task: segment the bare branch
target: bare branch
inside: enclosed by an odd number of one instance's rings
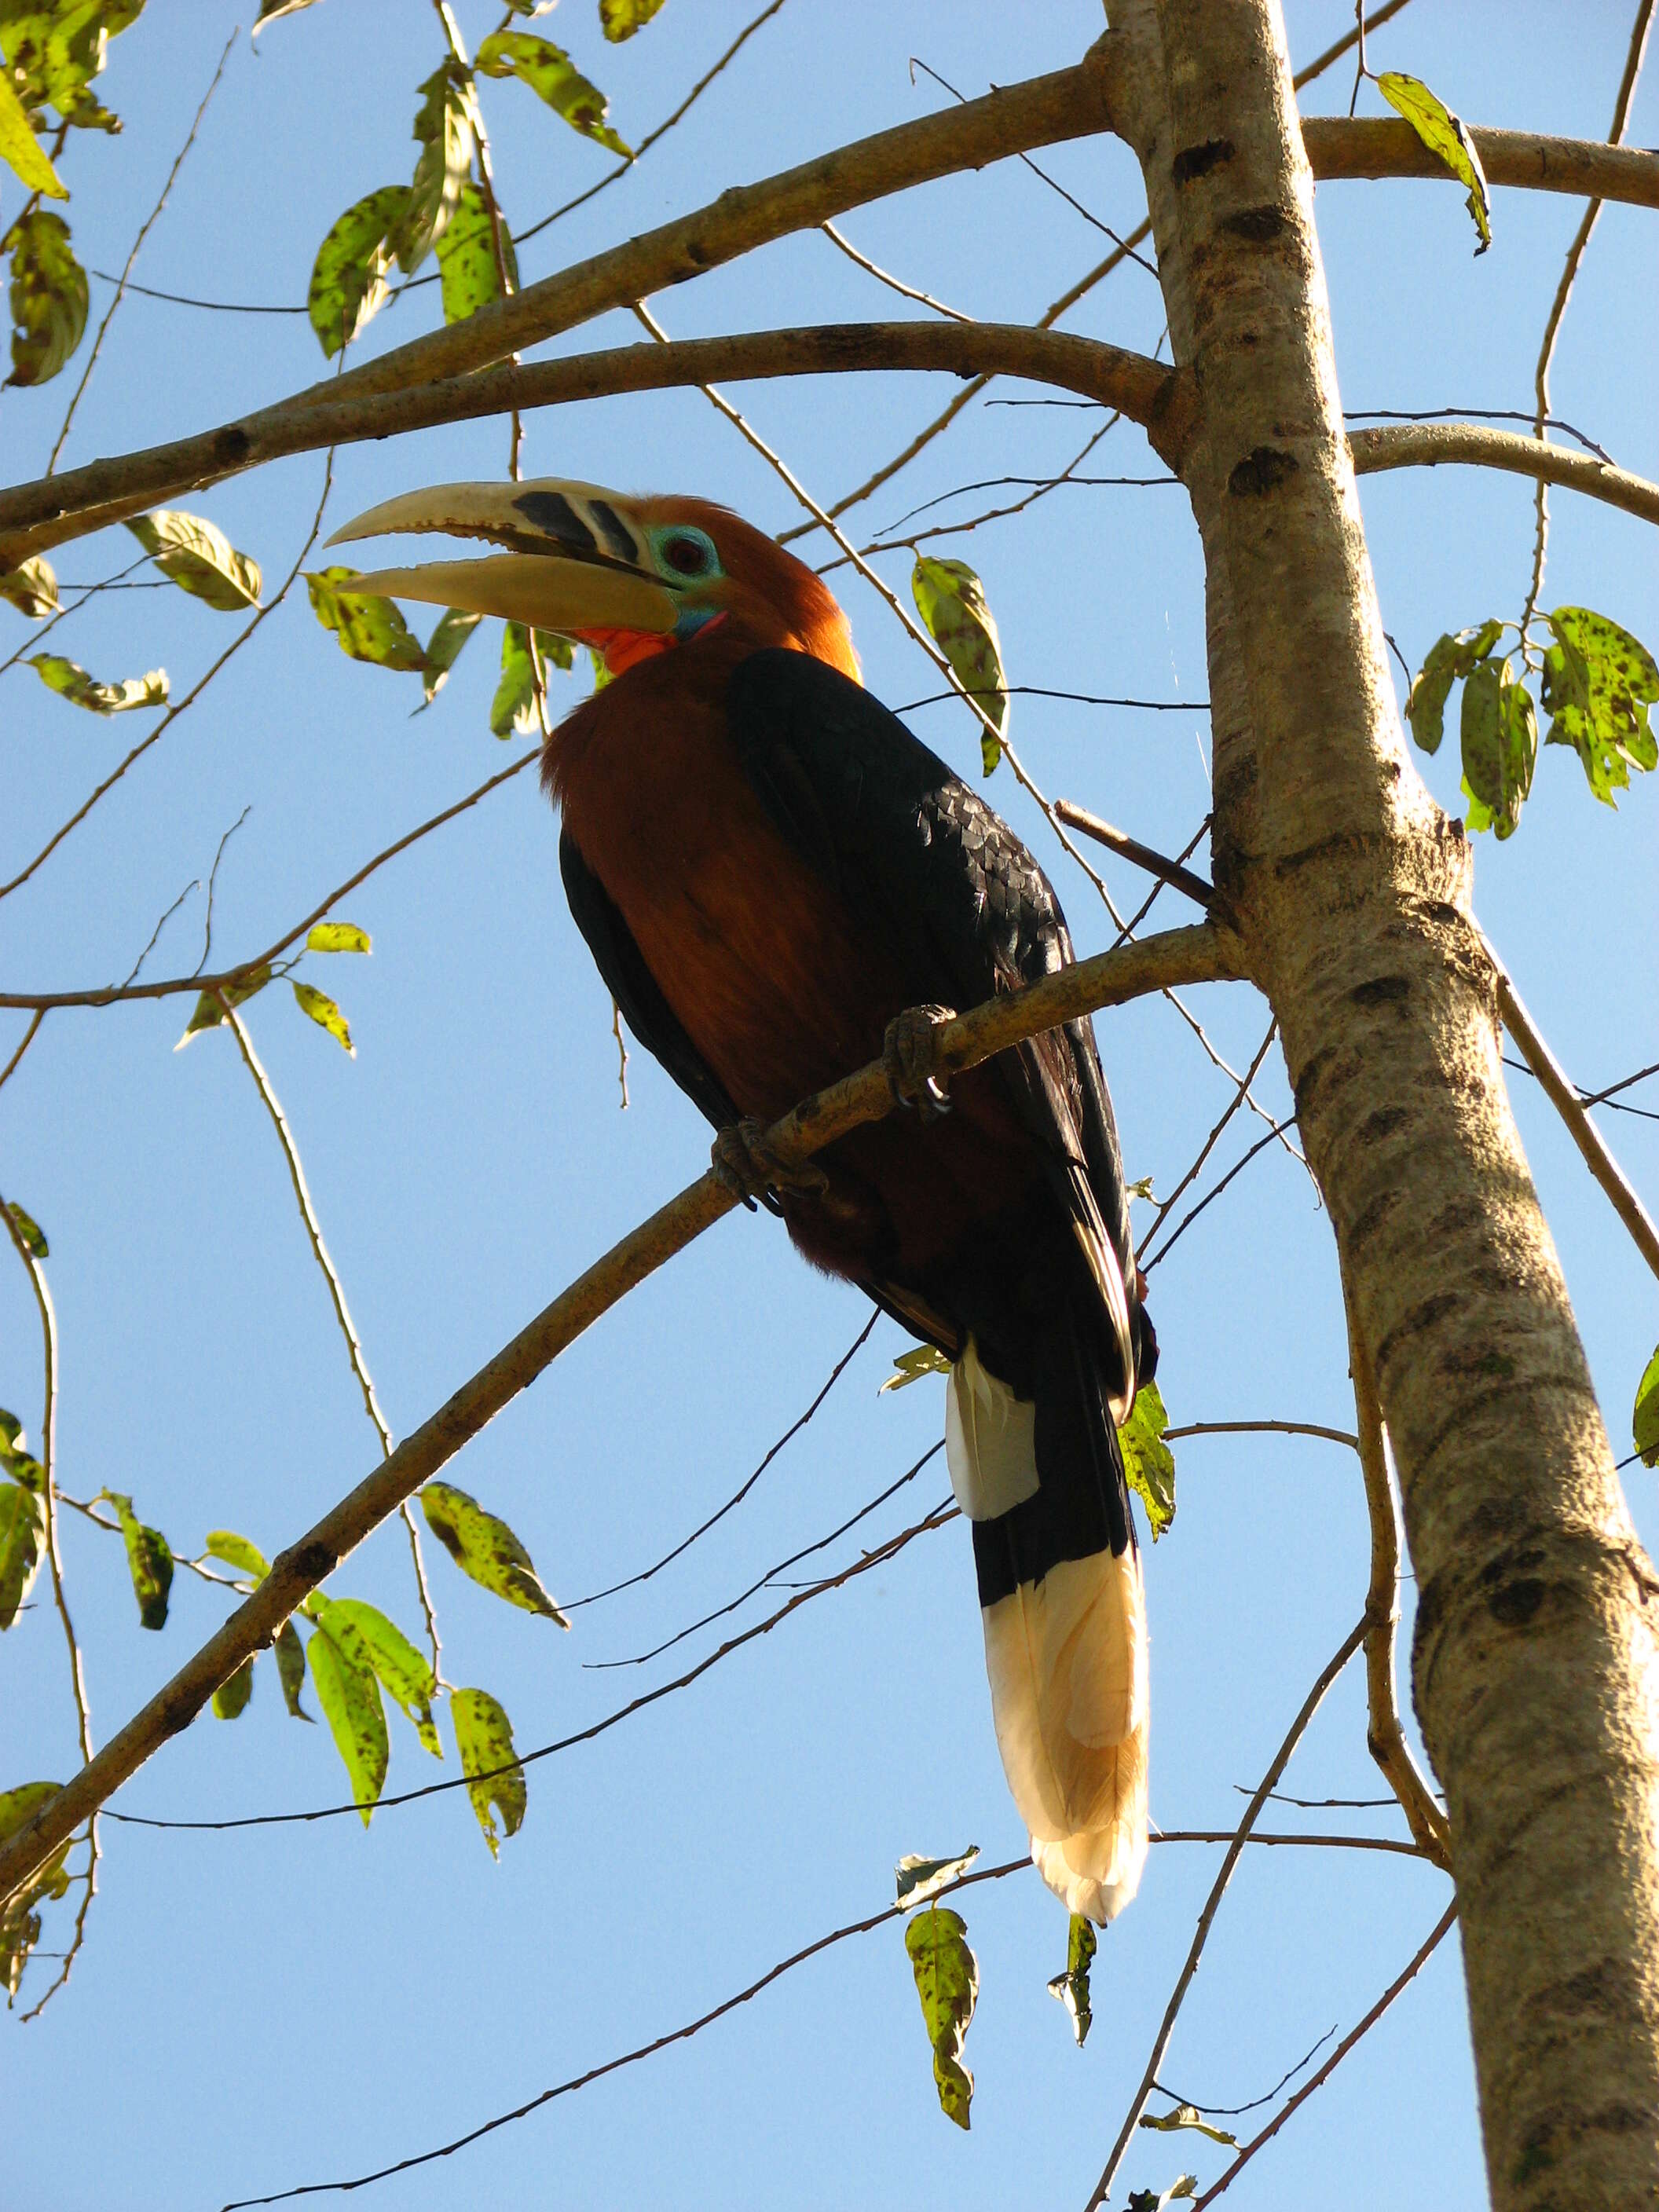
[[[279,1626],[348,1553],[612,1305],[735,1206],[736,1201],[709,1171],[650,1218],[578,1279],[296,1543],[278,1555],[265,1582],[73,1781],[0,1846],[0,1895],[9,1893],[163,1743],[187,1726],[215,1690],[272,1638]],[[1176,983],[1216,980],[1240,972],[1235,939],[1206,923],[1164,933],[1070,966],[1034,985],[974,1008],[939,1032],[943,1071],[956,1073],[1046,1028]],[[800,1103],[767,1133],[783,1160],[804,1158],[861,1124],[886,1117],[894,1097],[879,1060]]]
[[[1391,426],[1350,432],[1348,442],[1355,472],[1361,475],[1408,466],[1449,465],[1478,465],[1546,481],[1593,496],[1650,522],[1659,522],[1659,484],[1618,468],[1609,466],[1588,453],[1571,452],[1531,437],[1468,424],[1443,423]]]

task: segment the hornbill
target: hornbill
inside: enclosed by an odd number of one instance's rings
[[[573,914],[628,1024],[716,1128],[715,1170],[744,1199],[765,1198],[810,1262],[851,1282],[950,1359],[945,1438],[953,1490],[971,1528],[998,1743],[1036,1862],[1067,1909],[1105,1922],[1135,1893],[1146,1850],[1147,1662],[1142,1575],[1116,1430],[1157,1360],[1133,1253],[1115,1119],[1087,1019],[1033,1038],[943,1088],[930,1071],[930,1040],[946,1012],[1032,981],[1074,957],[1054,891],[1013,831],[862,687],[846,617],[818,577],[735,514],[690,497],[628,497],[583,483],[552,480],[432,488],[380,504],[335,535],[341,539],[421,531],[491,541],[503,552],[363,574],[354,588],[514,619],[590,645],[612,678],[566,717],[547,741],[542,777],[562,812],[561,868]],[[905,1111],[856,1130],[793,1171],[764,1151],[761,1131],[797,1100],[881,1054]]]

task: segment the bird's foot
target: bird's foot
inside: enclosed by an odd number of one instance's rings
[[[884,1042],[883,1063],[893,1096],[900,1107],[917,1110],[924,1125],[951,1110],[945,1081],[938,1070],[939,1040],[945,1026],[956,1018],[954,1010],[938,1005],[924,1005],[907,1009],[889,1024]]]
[[[820,1194],[828,1188],[829,1178],[813,1161],[788,1161],[766,1141],[766,1125],[757,1119],[746,1116],[720,1130],[711,1148],[711,1169],[718,1182],[751,1212],[758,1200],[775,1210],[777,1193]]]

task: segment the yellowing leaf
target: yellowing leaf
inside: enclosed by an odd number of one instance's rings
[[[1128,1485],[1144,1501],[1154,1542],[1170,1527],[1176,1515],[1174,1455],[1162,1438],[1168,1425],[1168,1414],[1155,1382],[1141,1384],[1128,1419],[1118,1432]]]
[[[269,23],[288,15],[302,11],[316,3],[316,0],[263,0],[252,34],[254,38]]]
[[[973,2077],[960,2058],[979,1990],[977,1962],[965,1939],[965,1923],[955,1911],[935,1905],[906,1923],[905,1942],[933,2055],[933,2072],[940,2107],[945,2117],[966,2131],[969,2128]]]
[[[458,1487],[432,1480],[418,1493],[427,1523],[463,1571],[481,1586],[512,1603],[567,1628],[569,1621],[544,1588],[529,1555],[511,1528]]]
[[[453,216],[436,240],[444,319],[447,325],[463,320],[503,295],[495,253],[495,231],[486,201],[479,187],[470,180],[462,185]],[[498,211],[502,264],[506,269],[508,291],[519,289],[516,257],[507,225]]]
[[[31,1490],[17,1481],[0,1484],[0,1632],[10,1628],[27,1596],[42,1555],[45,1531],[41,1504]]]
[[[878,1395],[884,1395],[906,1387],[931,1374],[950,1374],[951,1363],[936,1346],[924,1344],[898,1354],[894,1360],[894,1371],[878,1387]]]
[[[337,564],[319,572],[307,572],[306,579],[310,602],[319,623],[335,634],[342,649],[349,657],[398,672],[420,672],[425,665],[425,653],[392,601],[374,594],[352,592],[349,581],[362,572]]]
[[[1474,142],[1462,121],[1421,80],[1400,72],[1385,72],[1375,79],[1380,94],[1407,121],[1421,140],[1468,189],[1467,204],[1480,236],[1475,254],[1483,253],[1492,243],[1489,188]]]
[[[384,1784],[389,1754],[389,1743],[379,1685],[373,1669],[362,1659],[343,1650],[324,1626],[315,1625],[306,1650],[319,1700],[349,1777],[354,1799],[367,1828]]]
[[[1085,2042],[1092,2023],[1090,1984],[1090,1972],[1098,1944],[1094,1927],[1086,1917],[1074,1914],[1070,1917],[1066,1968],[1047,1983],[1048,1991],[1065,2006],[1071,2022],[1076,2045],[1080,2048]]]
[[[306,939],[306,949],[318,952],[368,954],[372,949],[369,933],[356,925],[345,922],[325,921],[313,926]]]
[[[412,134],[422,149],[403,209],[389,239],[392,250],[405,276],[414,274],[453,217],[471,167],[475,142],[472,94],[468,82],[454,63],[447,60],[418,88],[422,96]]]
[[[1144,2115],[1138,2123],[1141,2128],[1163,2132],[1191,2130],[1200,2134],[1221,2145],[1236,2147],[1238,2140],[1237,2136],[1206,2122],[1197,2107],[1183,2104],[1162,2115]]]
[[[15,1997],[29,1955],[40,1940],[42,1923],[35,1907],[44,1900],[62,1899],[70,1885],[65,1864],[70,1840],[66,1840],[0,1909],[0,1976],[9,1999]],[[0,1843],[17,1832],[61,1788],[56,1782],[36,1780],[0,1793]]]
[[[963,1853],[944,1859],[929,1859],[919,1855],[905,1855],[896,1863],[895,1869],[897,1905],[907,1911],[927,1902],[967,1871],[979,1855],[979,1846],[970,1844]]]
[[[656,15],[665,3],[665,0],[599,0],[600,23],[604,36],[610,42],[619,43],[628,40]]]
[[[576,130],[620,156],[632,160],[632,150],[608,125],[608,102],[605,94],[579,71],[562,48],[534,33],[511,31],[493,33],[482,42],[474,61],[478,73],[493,77],[516,76]]]
[[[204,1544],[207,1555],[258,1581],[263,1581],[269,1572],[269,1565],[262,1552],[247,1539],[229,1529],[214,1529],[208,1532]]]
[[[165,1625],[174,1567],[173,1557],[165,1535],[137,1519],[130,1496],[106,1489],[99,1494],[114,1508],[124,1537],[131,1578],[143,1628],[159,1632]]]
[[[128,520],[126,526],[155,559],[155,566],[184,590],[217,611],[236,612],[258,605],[263,580],[258,562],[235,550],[211,522],[183,512],[160,509]]]
[[[79,344],[85,328],[89,306],[88,280],[70,248],[69,227],[61,217],[39,208],[15,222],[0,242],[0,250],[11,253],[10,307],[15,327],[11,341],[12,373],[6,381],[15,386],[37,386],[58,374]]]
[[[57,611],[59,603],[56,578],[52,568],[43,556],[33,556],[15,569],[0,572],[0,596],[30,619],[40,619]]]
[[[1659,749],[1650,724],[1650,708],[1659,697],[1659,664],[1637,639],[1607,617],[1583,607],[1564,606],[1545,616],[1555,641],[1546,652],[1541,689],[1543,704],[1553,718],[1545,742],[1575,747],[1594,794],[1606,804],[1614,805],[1613,792],[1628,785],[1630,768],[1651,772],[1659,763]]]
[[[349,1055],[355,1057],[355,1049],[346,1020],[334,1000],[326,994],[308,984],[295,981],[291,986],[296,1002],[309,1018],[323,1028],[339,1042]]]
[[[1659,1347],[1656,1350],[1638,1384],[1632,1416],[1633,1442],[1644,1464],[1650,1468],[1659,1464]]]
[[[43,653],[29,656],[29,662],[46,685],[75,705],[103,716],[145,707],[164,704],[168,697],[168,683],[165,670],[153,670],[142,678],[129,678],[112,684],[98,681],[79,665],[63,656]]]
[[[9,70],[0,68],[0,158],[8,163],[27,191],[64,200],[70,196],[31,129],[27,114],[12,84]]]
[[[442,1750],[431,1716],[431,1701],[437,1690],[436,1677],[429,1662],[383,1612],[359,1599],[321,1600],[312,1609],[313,1617],[346,1656],[369,1668],[416,1728],[423,1746],[441,1759]]]
[[[451,1708],[461,1765],[469,1779],[469,1797],[493,1857],[499,1856],[499,1839],[493,1814],[500,1811],[502,1837],[512,1837],[521,1826],[527,1803],[527,1790],[523,1768],[513,1768],[515,1753],[508,1716],[493,1695],[477,1688],[459,1688],[451,1692]]]
[[[1006,735],[1009,710],[999,634],[977,574],[965,562],[918,555],[912,574],[912,596],[928,630],[940,647],[958,682],[989,719],[996,734],[981,725],[981,739],[984,774],[992,775],[1000,758],[1000,738]]]
[[[331,226],[318,251],[308,287],[307,314],[326,357],[332,358],[359,335],[388,296],[387,276],[394,258],[391,240],[402,219],[410,197],[408,186],[394,185],[380,188],[352,205]]]
[[[222,1024],[225,1018],[220,995],[234,1009],[259,993],[272,979],[272,969],[268,963],[262,963],[247,971],[240,981],[221,987],[221,994],[205,991],[200,994],[185,1030],[173,1049],[180,1051],[195,1036]]]

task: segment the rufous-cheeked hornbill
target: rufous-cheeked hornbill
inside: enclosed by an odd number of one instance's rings
[[[562,870],[574,915],[628,1024],[716,1127],[715,1166],[743,1196],[767,1195],[811,1262],[853,1283],[951,1360],[945,1432],[952,1486],[972,1530],[998,1743],[1037,1865],[1069,1909],[1105,1921],[1135,1893],[1146,1849],[1147,1663],[1142,1576],[1116,1431],[1157,1358],[1133,1255],[1117,1136],[1090,1023],[1067,1024],[956,1079],[947,1101],[928,1072],[931,1030],[942,1013],[1042,976],[1073,957],[1060,907],[1041,869],[1005,823],[861,687],[846,617],[816,574],[733,514],[687,497],[631,498],[570,482],[442,486],[390,501],[356,520],[339,538],[416,531],[491,540],[504,552],[364,575],[362,590],[507,617],[586,642],[613,679],[564,719],[547,742],[543,778],[562,812]],[[799,1099],[884,1053],[905,1110],[853,1133],[793,1173],[759,1148],[760,1130]]]

